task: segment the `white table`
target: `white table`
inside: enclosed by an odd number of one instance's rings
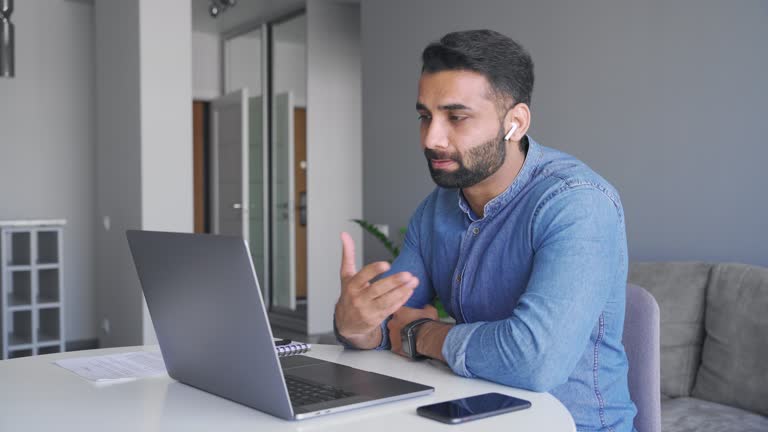
[[[473,431],[533,431],[562,432],[575,431],[573,420],[566,408],[550,394],[525,391],[480,380],[462,378],[455,375],[444,365],[435,361],[414,362],[389,352],[361,351],[345,351],[339,346],[314,344],[310,356],[433,386],[436,391],[431,395],[300,421],[286,421],[185,385],[164,376],[112,384],[93,384],[51,362],[63,358],[100,355],[142,350],[157,351],[157,346],[129,347],[64,353],[0,361],[0,431],[180,431],[315,431],[386,432]],[[459,426],[446,425],[417,416],[416,407],[423,405],[492,391],[503,393],[532,401],[532,408],[472,422]]]

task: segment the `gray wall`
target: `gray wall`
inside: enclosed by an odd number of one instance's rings
[[[531,135],[542,144],[569,152],[589,164],[619,189],[625,206],[631,260],[689,260],[734,261],[768,266],[768,203],[764,171],[768,156],[768,108],[768,3],[764,1],[632,0],[554,1],[373,0],[362,2],[364,216],[372,222],[390,224],[390,229],[405,226],[415,206],[433,188],[419,144],[415,105],[421,49],[449,31],[486,27],[507,34],[520,42],[532,53],[536,74]],[[374,241],[367,237],[365,261],[387,257]]]
[[[141,229],[190,232],[193,227],[192,188],[192,146],[190,105],[192,98],[190,1],[186,0],[167,0],[159,3],[149,0],[100,0],[95,3],[97,114],[97,215],[100,226],[96,230],[96,312],[99,323],[110,322],[109,331],[99,332],[101,346],[139,345],[156,342],[125,236],[125,229]],[[110,220],[109,226],[103,223],[106,217]]]
[[[140,228],[142,215],[141,196],[141,130],[139,5],[139,1],[101,0],[95,3],[96,71],[97,111],[96,115],[97,157],[97,214],[99,226],[96,230],[96,312],[100,329],[99,336],[101,347],[133,345],[142,344],[142,299],[125,239],[125,228]],[[109,226],[103,223],[105,217],[109,219]],[[102,325],[109,321],[108,329]]]
[[[85,2],[38,0],[15,1],[15,10],[12,17],[16,30],[16,78],[10,79],[0,78],[0,219],[64,218],[68,221],[64,231],[65,338],[70,341],[95,338],[93,265],[94,185],[94,130],[93,6]]]

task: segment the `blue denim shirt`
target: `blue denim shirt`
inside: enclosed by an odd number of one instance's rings
[[[420,279],[420,284],[406,305],[421,309],[437,295],[457,324],[448,334],[441,352],[456,375],[481,378],[519,388],[551,393],[569,409],[579,431],[631,431],[636,409],[629,395],[627,380],[628,363],[622,342],[628,261],[623,210],[617,191],[605,180],[576,158],[540,145],[528,137],[528,149],[523,168],[508,189],[485,205],[483,218],[475,215],[459,190],[436,188],[419,206],[410,221],[402,250],[389,272],[409,271]],[[382,350],[389,346],[386,323],[382,323]]]

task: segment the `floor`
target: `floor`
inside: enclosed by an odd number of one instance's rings
[[[340,345],[337,340],[333,332],[322,334],[312,335],[310,336],[300,332],[290,329],[282,328],[276,325],[272,325],[273,336],[281,338],[294,340],[316,344],[333,344]],[[306,317],[307,313],[306,299],[297,299],[296,310],[296,314]]]

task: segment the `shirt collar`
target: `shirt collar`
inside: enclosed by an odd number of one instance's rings
[[[542,152],[540,145],[527,135],[523,138],[528,141],[528,150],[522,168],[514,180],[508,188],[485,204],[484,209],[484,217],[482,218],[475,214],[466,200],[461,189],[457,189],[458,200],[458,204],[460,208],[469,218],[472,222],[485,218],[491,218],[516,197],[523,188],[531,179],[536,168],[540,163]]]

